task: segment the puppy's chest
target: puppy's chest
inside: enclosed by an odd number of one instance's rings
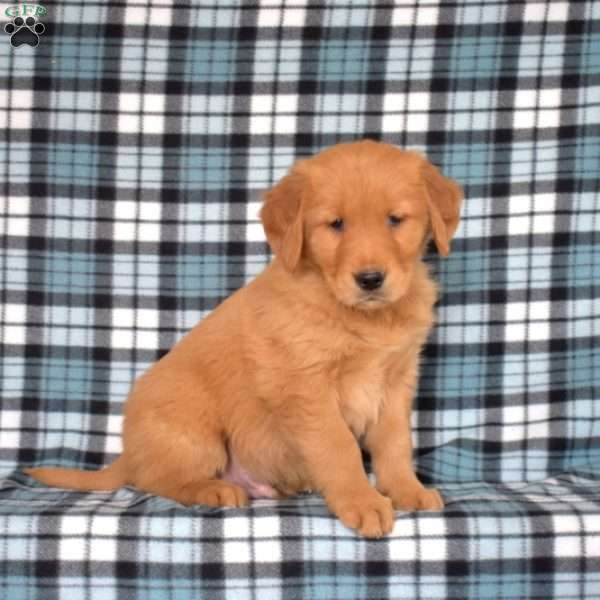
[[[359,439],[370,425],[378,421],[386,397],[387,381],[391,373],[408,367],[411,359],[419,351],[424,335],[420,328],[410,328],[401,335],[390,336],[390,340],[366,340],[362,338],[358,344],[350,344],[348,353],[340,361],[338,367],[338,400],[343,417],[353,433]]]
[[[338,382],[338,395],[340,407],[343,417],[353,433],[359,439],[370,425],[378,421],[380,412],[385,396],[385,376],[384,361],[380,358],[374,358],[367,360],[363,359],[346,360],[341,366]]]

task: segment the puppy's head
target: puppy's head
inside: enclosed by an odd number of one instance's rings
[[[298,161],[281,181],[266,193],[261,217],[269,243],[285,267],[293,273],[300,265],[319,270],[332,293],[343,304],[367,310],[377,309],[401,298],[408,290],[415,266],[423,254],[428,241],[432,236],[441,255],[448,256],[450,249],[450,241],[458,225],[462,191],[456,183],[446,178],[420,154],[373,141],[361,141],[334,146],[309,159]]]

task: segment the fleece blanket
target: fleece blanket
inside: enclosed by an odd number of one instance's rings
[[[589,1],[423,1],[374,2],[277,0],[183,3],[67,0],[40,4],[6,4],[1,7],[0,78],[0,599],[296,599],[300,598],[595,599],[600,598],[600,215],[600,3]],[[415,461],[422,480],[440,487],[448,505],[441,513],[397,513],[395,530],[382,540],[361,540],[330,516],[319,496],[305,495],[284,501],[261,500],[244,510],[188,508],[126,488],[110,493],[83,494],[41,487],[22,473],[22,467],[40,464],[98,468],[119,454],[123,403],[131,382],[222,299],[256,275],[270,258],[257,214],[261,195],[294,161],[335,143],[366,137],[423,151],[446,174],[462,183],[466,193],[462,222],[448,259],[426,255],[442,290],[436,326],[424,352],[414,418]]]

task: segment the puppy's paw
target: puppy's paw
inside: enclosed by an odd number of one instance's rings
[[[368,488],[368,491],[358,494],[350,494],[343,497],[330,500],[329,503],[332,510],[347,527],[355,529],[362,535],[369,538],[378,538],[391,531],[394,524],[394,514],[391,500],[383,496],[373,488]]]
[[[201,484],[195,492],[195,497],[196,503],[216,507],[222,506],[229,507],[242,507],[247,505],[249,501],[245,490],[240,486],[221,480],[210,480]]]
[[[444,508],[444,502],[439,492],[433,488],[426,488],[420,484],[403,487],[400,487],[388,494],[392,501],[394,508],[404,511],[436,511]]]

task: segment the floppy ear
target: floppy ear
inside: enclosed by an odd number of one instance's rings
[[[265,194],[263,207],[260,212],[260,216],[269,244],[274,252],[281,260],[285,268],[291,272],[297,267],[301,256],[303,241],[303,199],[307,180],[298,168],[298,162],[284,178]]]
[[[450,242],[458,226],[463,195],[462,188],[453,180],[443,177],[437,168],[427,162],[423,165],[422,172],[427,199],[432,233],[438,251],[443,257],[448,256],[450,249]]]

